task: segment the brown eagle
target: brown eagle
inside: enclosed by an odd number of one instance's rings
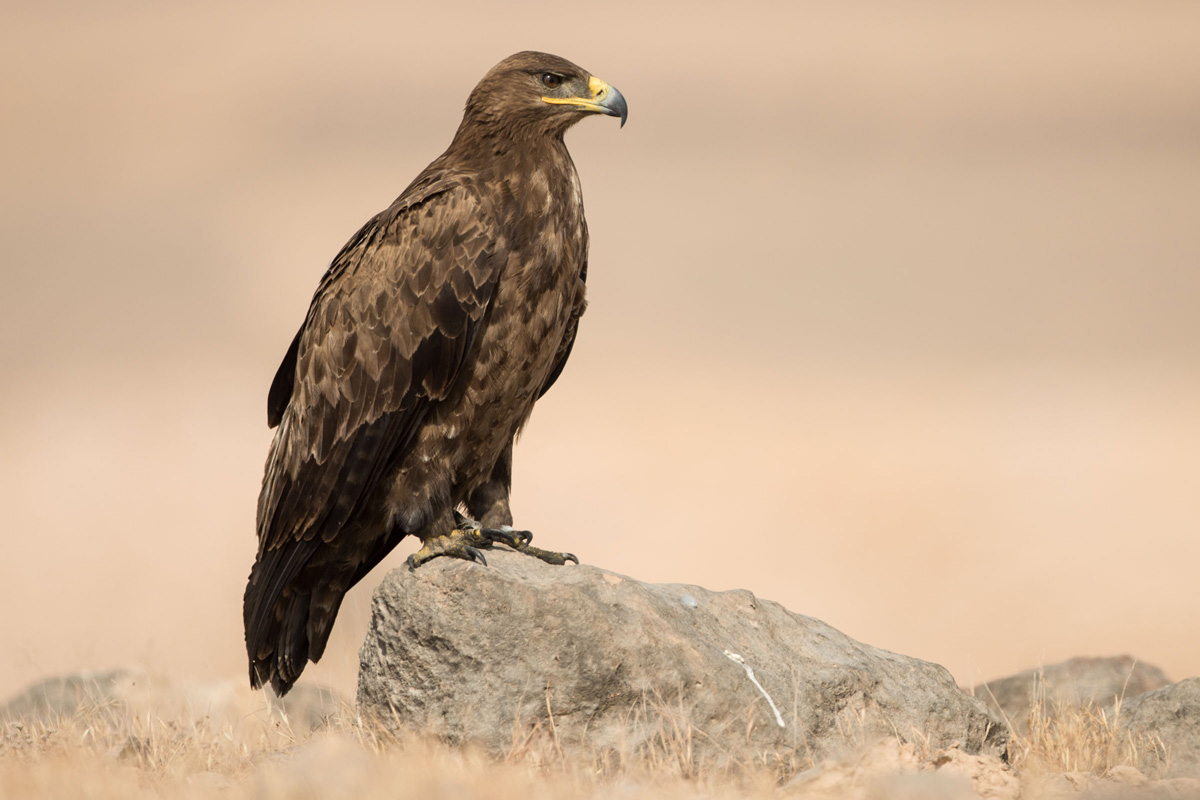
[[[454,140],[389,207],[366,223],[333,259],[270,387],[267,423],[278,428],[269,451],[257,512],[258,549],[244,597],[244,624],[252,687],[270,683],[280,696],[289,690],[308,662],[320,660],[344,594],[408,535],[420,537],[423,547],[407,560],[411,569],[439,555],[486,562],[480,551],[498,542],[556,565],[577,558],[532,547],[529,532],[513,530],[509,501],[513,442],[538,400],[556,382],[570,354],[585,303],[588,237],[578,176],[563,139],[568,128],[588,114],[628,117],[621,92],[567,60],[540,52],[521,52],[502,61],[472,90]]]

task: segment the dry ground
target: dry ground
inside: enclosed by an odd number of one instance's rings
[[[845,729],[846,757],[818,764],[761,753],[729,753],[723,758],[697,758],[692,744],[704,734],[670,709],[661,709],[660,735],[651,744],[634,751],[568,759],[556,745],[552,728],[516,735],[510,753],[498,759],[417,736],[397,738],[356,718],[350,708],[315,731],[297,732],[288,718],[269,708],[262,696],[243,692],[237,697],[244,713],[235,719],[214,719],[201,713],[165,718],[154,711],[131,712],[118,706],[94,704],[71,716],[52,720],[0,723],[0,797],[5,798],[239,798],[289,797],[426,798],[757,798],[762,797],[833,798],[1051,798],[1075,796],[1082,790],[1135,792],[1138,797],[1186,797],[1200,795],[1200,781],[1149,782],[1138,770],[1149,753],[1164,751],[1160,740],[1119,732],[1116,711],[1035,704],[1026,735],[1013,738],[1008,766],[995,757],[971,756],[956,750],[931,752],[916,734],[911,743],[857,741],[852,724]]]

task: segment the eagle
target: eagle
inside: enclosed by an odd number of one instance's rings
[[[395,201],[352,236],[326,270],[268,392],[268,426],[277,429],[269,450],[257,511],[258,548],[244,597],[245,636],[252,688],[270,684],[279,696],[288,692],[309,661],[320,660],[344,595],[408,535],[423,544],[406,562],[411,570],[440,555],[487,563],[481,551],[499,543],[552,564],[579,563],[573,555],[532,547],[530,532],[513,529],[509,502],[513,443],[536,403],[556,382],[568,361],[586,303],[588,236],[578,175],[564,142],[564,133],[591,113],[627,119],[627,105],[620,91],[564,58],[527,50],[500,61],[473,89],[450,147],[417,176]]]

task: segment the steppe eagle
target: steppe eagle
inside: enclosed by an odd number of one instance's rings
[[[485,561],[480,551],[498,542],[558,565],[577,558],[532,547],[529,532],[513,530],[509,502],[513,441],[539,398],[555,383],[569,357],[585,303],[588,239],[578,175],[563,140],[565,130],[590,113],[627,118],[627,106],[620,92],[571,62],[545,53],[521,52],[498,63],[472,91],[453,142],[388,207],[365,224],[333,259],[269,389],[268,424],[278,427],[269,451],[257,512],[258,551],[244,596],[244,624],[252,687],[270,683],[280,696],[288,691],[308,663],[321,657],[344,594],[406,536],[420,537],[423,546],[408,561],[412,569],[438,555]]]

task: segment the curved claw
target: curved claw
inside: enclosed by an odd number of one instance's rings
[[[574,554],[568,553],[561,553],[562,557],[564,561],[573,561],[577,566],[580,563],[578,558]]]
[[[532,542],[533,534],[529,531],[515,531],[515,530],[510,533],[519,538],[523,545],[527,546]]]
[[[451,536],[438,537],[427,542],[419,550],[408,557],[405,562],[411,572],[425,563],[439,556],[477,562],[486,567],[488,563],[482,552],[477,548],[466,543],[464,539],[470,532],[455,531]]]
[[[517,550],[521,550],[527,547],[532,539],[532,533],[528,531],[515,530],[510,527],[484,528],[479,531],[480,535],[486,538],[489,544],[499,542]]]

